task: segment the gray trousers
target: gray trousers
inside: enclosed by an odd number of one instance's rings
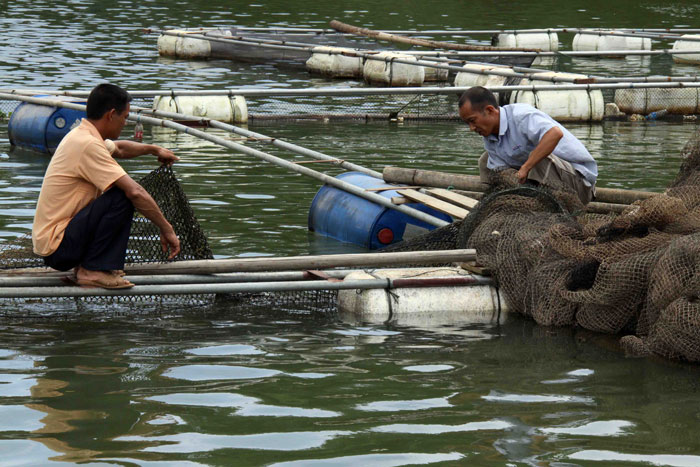
[[[533,180],[543,185],[555,188],[558,187],[567,187],[574,191],[584,205],[589,203],[595,196],[595,186],[587,186],[585,179],[570,163],[552,154],[551,154],[537,164],[528,174],[528,179]],[[490,169],[487,168],[488,152],[484,152],[479,159],[479,168],[480,178],[483,183],[488,183]]]

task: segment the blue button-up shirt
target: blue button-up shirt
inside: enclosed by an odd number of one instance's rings
[[[562,130],[563,136],[552,153],[558,157],[570,163],[585,179],[590,185],[594,185],[598,174],[597,164],[583,144],[571,133],[548,115],[527,104],[511,104],[500,107],[500,123],[498,135],[491,135],[484,137],[484,146],[489,155],[487,165],[489,169],[496,170],[508,167],[519,168],[525,163],[531,152],[539,143],[544,134],[552,128],[556,126]]]

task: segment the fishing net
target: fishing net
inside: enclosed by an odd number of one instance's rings
[[[196,219],[186,196],[171,167],[161,166],[138,181],[155,200],[166,218],[172,225],[181,242],[181,253],[176,257],[176,261],[213,258],[212,253],[205,235]],[[185,302],[197,306],[210,303],[212,296],[183,295],[176,297],[146,295],[148,296],[122,296],[116,297],[102,296],[73,298],[33,299],[13,299],[14,302],[33,303],[46,302],[72,304],[80,302],[115,306],[126,311],[135,307],[142,309],[145,304],[149,304],[148,311],[175,300],[179,303]],[[126,263],[157,263],[165,261],[167,257],[160,244],[160,233],[158,228],[140,214],[135,212],[127,248]],[[31,235],[24,235],[13,241],[0,246],[0,270],[45,267],[43,259],[33,253]],[[47,311],[36,305],[36,310],[40,313]],[[1,307],[5,311],[13,307]]]
[[[632,355],[654,355],[697,362],[700,358],[700,132],[687,143],[682,152],[683,161],[678,175],[665,192],[633,203],[619,214],[587,214],[574,194],[564,187],[518,186],[512,170],[490,173],[490,182],[495,187],[464,220],[392,247],[392,252],[427,249],[474,248],[477,253],[477,262],[491,270],[510,309],[532,318],[539,324],[549,326],[579,326],[592,331],[623,335],[620,341],[622,347]]]
[[[256,312],[293,314],[335,311],[337,306],[337,290],[272,292],[224,294],[192,294],[72,297],[0,299],[0,314],[3,318],[40,319],[62,317],[75,317],[77,312],[83,311],[92,314],[96,311],[112,316],[140,314],[152,316],[184,308],[190,312],[199,310],[214,313],[220,309]],[[150,194],[174,229],[181,243],[181,251],[174,261],[209,259],[213,258],[206,236],[197,220],[186,195],[171,168],[163,166],[146,175],[139,182]],[[139,214],[135,213],[126,252],[126,263],[159,263],[167,261],[167,254],[161,250],[159,229]],[[0,271],[23,268],[44,268],[43,258],[33,254],[31,237],[26,235],[0,246]],[[18,307],[13,305],[23,305],[21,316],[17,314]],[[219,307],[210,307],[214,304],[224,304]]]
[[[166,218],[172,225],[181,242],[181,252],[175,260],[209,259],[213,257],[205,235],[195,217],[188,200],[171,167],[161,166],[138,181],[157,203]],[[135,212],[126,253],[126,263],[139,263],[162,262],[167,259],[167,253],[163,252],[160,243],[160,232],[158,228],[139,213]],[[31,235],[26,235],[0,246],[0,270],[22,268],[44,267],[43,259],[32,252]]]

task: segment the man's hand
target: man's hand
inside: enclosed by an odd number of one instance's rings
[[[154,155],[156,155],[159,162],[167,166],[171,166],[175,162],[179,160],[179,157],[175,156],[173,152],[169,150],[159,146],[155,146]]]
[[[168,259],[169,260],[173,259],[180,251],[180,242],[172,228],[168,231],[161,231],[160,242],[164,253],[170,252]]]
[[[518,183],[523,184],[527,181],[527,178],[529,173],[529,169],[528,169],[523,166],[518,171],[516,175],[518,180]]]

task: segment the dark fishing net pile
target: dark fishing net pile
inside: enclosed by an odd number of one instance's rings
[[[491,269],[510,308],[546,326],[579,326],[593,331],[622,335],[621,344],[626,351],[634,355],[655,354],[670,358],[698,362],[700,357],[700,132],[686,144],[682,152],[683,162],[678,176],[665,192],[632,204],[619,214],[587,214],[574,194],[561,187],[543,187],[515,186],[514,171],[508,170],[493,174],[493,181],[500,189],[486,196],[463,222],[450,225],[393,247],[393,251],[460,248],[476,248],[478,263]]]

